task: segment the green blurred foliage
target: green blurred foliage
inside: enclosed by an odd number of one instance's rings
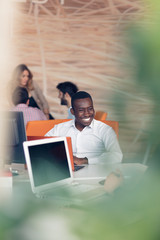
[[[160,8],[160,1],[153,1],[147,0],[148,4],[148,10],[146,10],[146,15],[141,22],[137,25],[133,25],[129,30],[129,35],[131,50],[132,55],[135,62],[135,79],[137,83],[137,87],[143,87],[149,94],[152,98],[154,104],[153,109],[151,115],[150,129],[148,129],[150,133],[148,141],[152,144],[152,160],[153,164],[156,162],[160,164],[160,159],[159,161],[160,153],[160,130],[159,126],[160,118],[160,32],[159,30],[160,16],[159,12]]]
[[[121,240],[128,239],[133,240],[137,239],[146,240],[158,240],[160,236],[160,212],[159,203],[160,199],[159,186],[159,176],[149,173],[140,183],[139,185],[136,185],[134,189],[126,191],[126,188],[124,187],[115,192],[112,197],[105,198],[98,203],[87,208],[87,212],[85,212],[83,217],[75,223],[77,231],[81,239],[90,240],[106,239],[113,240]]]

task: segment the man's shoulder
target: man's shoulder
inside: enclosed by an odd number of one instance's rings
[[[18,109],[23,109],[27,108],[27,105],[23,103],[24,104],[21,103],[19,104],[18,104],[10,109],[12,110],[10,111],[20,110]]]
[[[54,126],[60,127],[58,128],[65,127],[69,127],[73,125],[74,121],[75,120],[70,120],[60,123],[59,123]]]
[[[99,135],[106,135],[110,136],[112,135],[116,135],[115,130],[109,125],[108,124],[98,120],[94,120],[94,127],[95,125],[94,130],[94,131],[97,135],[101,136]]]
[[[65,136],[65,135],[71,127],[73,123],[73,120],[71,120],[57,124],[55,124],[53,128],[45,135],[48,136],[57,136],[57,134],[60,136]]]
[[[103,122],[99,120],[94,119],[94,125],[99,128],[99,127],[104,128],[110,129],[111,128],[108,124]]]
[[[35,107],[28,106],[28,110],[35,112],[37,112],[41,111],[41,110]]]
[[[27,110],[28,108],[28,112],[30,112],[34,114],[34,113],[37,114],[41,114],[42,115],[43,114],[42,110],[38,109],[40,108],[32,107],[28,106]]]

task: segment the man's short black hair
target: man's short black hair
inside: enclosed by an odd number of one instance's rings
[[[12,98],[13,103],[15,106],[22,103],[25,104],[27,103],[27,101],[29,98],[28,92],[26,88],[20,87],[16,87],[16,88],[13,93]]]
[[[79,91],[73,95],[71,99],[71,105],[74,110],[74,101],[78,99],[90,98],[92,102],[93,102],[92,98],[90,94],[84,91]]]
[[[56,88],[62,92],[63,92],[63,94],[67,93],[71,96],[70,97],[72,97],[72,95],[76,93],[78,91],[78,87],[73,83],[68,81],[67,82],[63,82],[58,84],[56,87]]]

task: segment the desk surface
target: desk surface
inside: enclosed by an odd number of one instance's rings
[[[125,177],[129,176],[133,176],[136,174],[143,174],[147,168],[145,165],[137,163],[119,163],[117,164],[109,164],[101,165],[103,164],[91,165],[85,165],[85,167],[75,172],[73,172],[73,177],[76,178],[89,178],[100,177],[104,177],[108,176],[111,172],[117,170],[115,169],[119,169]],[[26,182],[29,181],[28,171],[25,168],[24,170],[24,165],[19,164],[15,164],[11,167],[14,169],[17,169],[19,173],[19,175],[13,177],[13,180],[16,181],[22,181]]]
[[[127,177],[127,176],[131,176],[135,174],[141,174],[145,171],[147,167],[145,165],[137,163],[129,163],[127,164],[119,163],[117,164],[108,164],[102,165],[104,164],[90,165],[85,165],[85,167],[84,168],[79,170],[79,171],[73,173],[73,175],[75,178],[92,177],[104,177],[108,176],[111,172],[117,170],[115,169],[119,169],[122,173],[123,175]]]
[[[119,169],[122,173],[127,182],[130,182],[129,178],[130,179],[137,179],[137,173],[139,177],[143,174],[147,167],[144,165],[136,163],[128,163],[130,164],[125,164],[95,165],[87,165],[82,169],[78,171],[73,173],[73,177],[76,179],[81,178],[85,178],[85,184],[90,184],[90,179],[87,180],[87,178],[104,178],[108,175],[113,171],[117,169]],[[31,185],[29,179],[28,172],[24,167],[24,165],[13,165],[12,168],[16,169],[19,171],[19,175],[13,177],[13,195],[17,197],[21,195],[22,198],[22,196],[27,198],[29,197],[31,198],[35,198],[33,192],[32,194]]]

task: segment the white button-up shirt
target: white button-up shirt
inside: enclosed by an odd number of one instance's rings
[[[100,121],[93,119],[92,123],[88,126],[87,126],[81,131],[78,130],[75,125],[75,120],[73,120],[55,125],[45,136],[62,136],[71,137],[72,141],[73,155],[77,157],[82,158],[86,157],[88,158],[88,162],[89,164],[106,163],[117,163],[122,161],[122,157],[123,157],[117,138],[117,136],[112,128],[106,124]]]

